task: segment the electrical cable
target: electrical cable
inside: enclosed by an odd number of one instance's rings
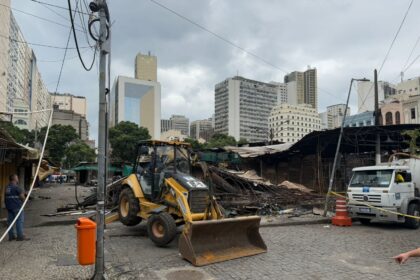
[[[411,0],[411,1],[407,9],[394,37],[386,54],[378,71],[378,77],[380,73],[388,58],[394,44],[404,24],[408,14],[411,8],[414,1],[415,0]],[[374,84],[373,82],[367,94],[363,100],[362,104],[359,106],[357,107],[362,107],[365,103],[373,88]]]
[[[45,5],[53,7],[64,10],[68,11],[68,8],[66,7],[61,6],[53,4],[40,1],[36,0],[30,0],[30,1],[44,5]],[[90,15],[88,13],[84,13],[79,11],[73,10],[70,11],[77,13],[82,13],[86,15]]]
[[[43,142],[43,144],[34,176],[28,192],[18,213],[13,220],[4,233],[0,238],[0,243],[2,242],[8,233],[14,225],[19,217],[23,211],[29,199],[33,189],[36,179],[38,176],[41,165],[45,151],[47,141],[49,134],[50,128],[52,123],[53,109],[51,106],[49,119],[48,124]],[[71,35],[73,28],[71,28],[68,36],[65,50],[62,63],[60,70],[55,92],[57,92],[59,84],[60,84],[62,71],[64,66],[65,59],[67,54],[68,46],[70,41]],[[51,102],[52,107],[54,102]],[[76,8],[78,4],[78,0],[76,6]]]
[[[65,16],[59,13],[53,9],[49,7],[49,6],[42,3],[41,4],[42,6],[47,9],[51,12],[63,19],[69,22],[70,24],[70,20]],[[82,28],[82,26],[78,24],[76,25],[81,28]],[[67,9],[66,7],[66,11],[67,13]]]
[[[401,71],[403,72],[406,70],[404,70],[407,66],[411,57],[413,54],[420,40],[420,36],[419,36],[416,41],[406,61]]]
[[[57,49],[77,49],[73,47],[63,47],[51,45],[35,43],[24,41],[18,40],[2,34],[0,34],[0,37],[19,43],[30,45],[43,47]],[[89,48],[91,47],[87,47],[84,46],[82,47],[79,48]]]
[[[96,47],[94,54],[91,65],[88,68],[85,64],[81,55],[80,50],[78,44],[77,36],[75,30],[74,26],[74,22],[71,5],[71,0],[67,0],[69,13],[70,18],[71,22],[71,28],[73,32],[74,41],[75,41],[76,48],[79,58],[80,61],[83,67],[86,71],[90,71],[92,68],[94,64],[96,56]],[[77,9],[76,10],[77,12]]]
[[[31,16],[38,19],[43,20],[50,23],[63,27],[67,28],[70,27],[66,25],[59,22],[57,22],[53,20],[48,19],[44,17],[39,16],[25,11],[8,6],[0,3],[0,7],[1,6],[8,8],[12,10],[26,15]],[[82,32],[87,32],[80,29],[76,29],[77,31]]]
[[[287,74],[290,72],[272,63],[260,56],[242,47],[221,35],[215,32],[200,24],[189,18],[170,8],[155,0],[149,0],[154,4],[170,12],[182,19],[199,28],[207,32],[217,38],[234,47],[251,56],[269,66],[270,66]],[[319,87],[318,88],[319,90],[341,101],[341,99],[335,95]]]

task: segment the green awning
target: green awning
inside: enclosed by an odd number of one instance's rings
[[[74,171],[87,171],[92,170],[96,171],[98,170],[98,166],[96,165],[80,165],[82,166],[78,166],[72,169]],[[122,168],[113,166],[109,166],[108,169],[108,171],[115,172],[122,172],[123,170]]]

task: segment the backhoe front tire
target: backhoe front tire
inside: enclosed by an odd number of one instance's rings
[[[416,203],[410,203],[407,210],[407,214],[411,216],[415,216],[419,217],[420,211],[419,205]],[[420,225],[420,223],[419,219],[415,219],[406,217],[405,220],[405,226],[412,229],[418,229]]]
[[[165,246],[171,242],[176,237],[177,229],[176,224],[174,219],[171,215],[166,212],[162,212],[158,214],[154,214],[149,217],[147,225],[147,229],[149,237],[157,246],[161,247]]]
[[[136,215],[139,213],[140,209],[139,201],[138,200],[135,196],[133,192],[130,188],[126,188],[121,191],[119,198],[118,210],[119,214],[120,220],[124,225],[129,226],[134,226],[140,223],[142,219],[138,216]]]

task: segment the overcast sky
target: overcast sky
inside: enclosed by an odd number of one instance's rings
[[[326,106],[345,102],[350,79],[362,77],[373,79],[373,68],[379,68],[411,0],[318,0],[284,0],[280,1],[268,0],[217,0],[207,1],[179,0],[175,1],[157,0],[159,2],[275,65],[270,66],[219,39],[148,0],[108,0],[113,22],[112,61],[112,80],[118,75],[134,76],[134,57],[139,52],[150,52],[158,57],[158,79],[162,86],[162,118],[167,118],[172,114],[185,114],[191,121],[210,117],[214,111],[214,85],[219,82],[238,73],[247,78],[265,81],[282,81],[286,71],[305,70],[309,65],[318,69],[319,112],[325,111]],[[88,103],[88,120],[90,124],[90,138],[97,139],[98,99],[98,75],[97,66],[90,72],[84,71],[73,49],[69,51],[58,91],[86,96]],[[420,34],[420,1],[415,1],[379,78],[396,83],[399,79],[399,74]],[[15,16],[27,41],[65,47],[69,28],[57,25],[14,11]],[[49,90],[54,92],[64,50],[33,46],[43,78]],[[68,25],[67,21],[56,13],[68,18],[68,11],[50,7],[54,13],[43,5],[27,0],[13,0],[12,7]],[[420,60],[405,73],[406,78],[420,75]],[[45,2],[67,7],[67,0],[41,0]],[[351,100],[352,114],[357,110],[356,90]],[[88,64],[92,55],[91,50],[82,49],[83,55]],[[83,33],[79,33],[79,45],[86,46],[86,39]],[[420,54],[420,45],[412,55],[411,61]],[[73,38],[69,46],[74,47]]]

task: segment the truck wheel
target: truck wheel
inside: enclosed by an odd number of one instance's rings
[[[407,214],[411,216],[415,216],[419,217],[420,212],[419,209],[419,205],[416,203],[410,203],[408,207]],[[418,229],[420,225],[420,223],[419,219],[407,218],[405,218],[405,225],[409,228],[414,229]]]
[[[119,214],[120,220],[124,225],[129,226],[134,226],[140,223],[142,219],[138,216],[137,215],[140,210],[139,201],[134,195],[133,191],[129,188],[126,188],[121,191],[119,198],[118,210]]]
[[[371,220],[369,219],[364,218],[360,218],[359,220],[362,225],[370,225],[371,224]]]
[[[164,246],[168,244],[175,238],[177,231],[175,221],[171,215],[166,212],[161,212],[161,213],[150,216],[148,220],[147,227],[149,237],[156,245],[160,247]]]

